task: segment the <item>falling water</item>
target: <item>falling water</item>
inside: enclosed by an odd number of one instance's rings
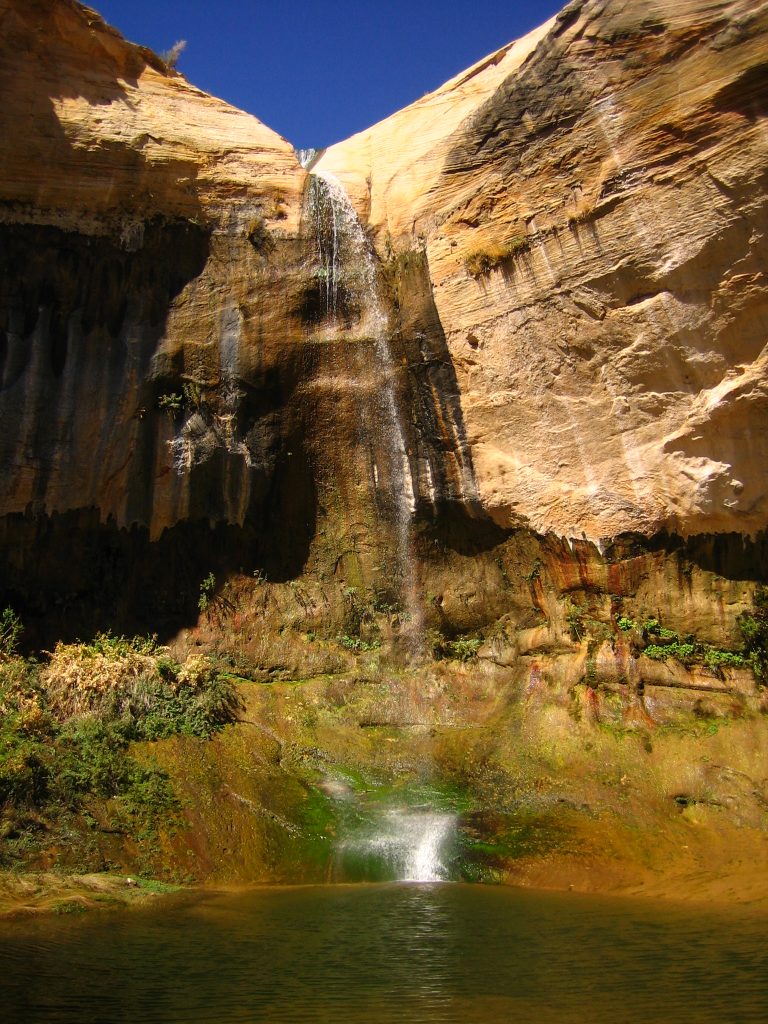
[[[377,275],[377,261],[372,247],[347,193],[337,178],[328,172],[318,171],[310,176],[310,214],[314,223],[320,279],[324,295],[326,316],[338,324],[347,301],[352,298],[360,308],[360,322],[356,330],[373,341],[374,359],[371,371],[378,392],[377,415],[372,418],[375,447],[373,471],[374,486],[379,490],[382,479],[389,480],[389,492],[383,496],[390,506],[396,538],[397,567],[402,581],[402,598],[407,616],[411,655],[421,654],[424,628],[424,616],[418,586],[413,548],[412,517],[416,510],[416,493],[407,449],[404,425],[396,394],[396,369],[389,339],[389,319],[380,296]],[[385,463],[387,472],[383,473],[379,461]]]
[[[296,156],[300,166],[309,171],[314,163],[318,161],[325,151],[324,149],[310,148],[300,148],[295,150]]]
[[[427,882],[444,881],[449,878],[448,861],[456,828],[456,817],[452,814],[425,810],[396,808],[388,810],[366,830],[348,837],[341,845],[337,857],[336,873],[340,880]]]

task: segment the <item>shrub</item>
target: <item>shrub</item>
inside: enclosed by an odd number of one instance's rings
[[[183,398],[182,394],[175,392],[161,394],[158,399],[158,408],[163,411],[172,419],[183,409]]]
[[[345,649],[355,653],[364,653],[373,651],[379,649],[381,645],[380,639],[374,638],[369,641],[365,640],[358,636],[350,636],[345,634],[337,637],[337,642]]]
[[[134,838],[140,847],[162,829],[177,827],[180,807],[167,774],[131,755],[131,742],[183,734],[207,738],[236,717],[241,702],[232,682],[218,674],[205,657],[191,657],[181,665],[152,637],[127,638],[101,632],[89,644],[58,644],[43,668],[19,658],[0,661],[0,804],[3,808],[1,861],[8,864],[26,861],[46,850],[70,850],[93,867],[94,845],[82,829],[83,818],[106,816],[116,830]]]
[[[5,657],[12,658],[16,653],[19,639],[23,631],[21,620],[11,607],[6,607],[0,615],[0,657]]]
[[[704,662],[706,666],[712,669],[716,669],[722,667],[742,667],[746,662],[745,657],[740,653],[724,650],[712,648],[708,648],[704,654]]]
[[[696,645],[693,643],[684,643],[676,641],[664,645],[650,644],[644,649],[643,653],[648,657],[654,660],[664,660],[668,658],[674,658],[684,663],[689,663],[693,660],[696,653]]]
[[[215,575],[211,571],[200,584],[200,591],[198,601],[198,608],[202,614],[207,611],[213,599],[216,585]]]
[[[617,618],[616,623],[618,629],[624,632],[629,632],[636,628],[636,622],[626,616],[622,615]]]
[[[157,646],[156,638],[135,638],[130,640],[107,633],[98,635],[92,644],[57,645],[40,677],[51,714],[62,724],[73,718],[89,718],[119,722],[126,739],[157,739],[179,734],[207,737],[235,718],[240,703],[234,685],[216,672],[206,657],[191,657],[182,665],[170,657],[167,649]]]
[[[161,59],[169,69],[175,69],[181,55],[187,47],[187,40],[177,40],[169,50],[161,52],[159,55]]]
[[[482,642],[482,638],[472,637],[457,637],[449,640],[437,631],[432,631],[429,638],[432,647],[433,655],[437,660],[455,660],[464,663],[476,659]]]

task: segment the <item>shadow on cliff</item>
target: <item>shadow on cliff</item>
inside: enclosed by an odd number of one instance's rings
[[[25,645],[30,650],[49,648],[58,640],[88,639],[101,629],[129,635],[157,633],[162,642],[197,622],[203,581],[213,575],[215,590],[233,573],[265,577],[277,581],[295,578],[301,572],[314,531],[314,490],[310,468],[297,438],[292,458],[277,468],[264,500],[248,513],[243,526],[197,518],[178,522],[153,540],[147,527],[119,528],[114,520],[102,521],[98,509],[87,508],[49,515],[15,514],[0,518],[0,606],[12,606],[25,622]],[[194,483],[198,494],[203,493],[200,478]],[[209,481],[218,474],[209,472]]]

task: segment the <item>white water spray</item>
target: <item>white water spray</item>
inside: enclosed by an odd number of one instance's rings
[[[354,835],[345,840],[340,849],[341,866],[350,861],[362,865],[357,869],[365,876],[407,882],[432,882],[449,880],[448,857],[456,826],[456,818],[453,814],[411,809],[390,809],[375,824],[375,830],[361,835]]]

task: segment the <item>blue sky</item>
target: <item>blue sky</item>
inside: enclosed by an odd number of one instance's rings
[[[161,52],[183,38],[189,43],[177,66],[194,84],[255,115],[298,147],[327,146],[371,125],[434,88],[475,61],[545,21],[563,5],[565,0],[378,0],[291,0],[86,0],[129,39]]]

